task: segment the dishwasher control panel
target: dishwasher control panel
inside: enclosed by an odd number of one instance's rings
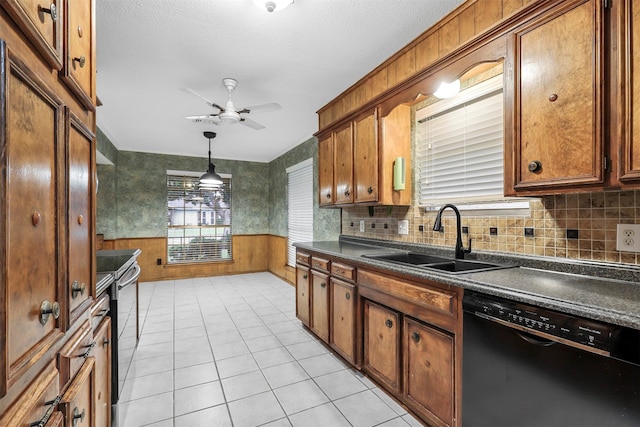
[[[609,352],[611,351],[612,343],[620,328],[613,325],[563,313],[489,295],[467,292],[464,297],[463,304],[464,310],[490,320],[496,320],[501,322],[520,326],[533,332],[538,331],[574,342]]]

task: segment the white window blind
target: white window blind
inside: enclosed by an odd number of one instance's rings
[[[200,175],[187,172],[168,171],[167,176],[167,264],[221,261],[228,261],[232,259],[231,206],[231,175],[221,174],[224,182],[220,188],[213,190],[200,190],[198,184]]]
[[[479,84],[461,92],[455,97],[438,102],[417,112],[416,117],[416,178],[418,190],[418,205],[423,206],[435,206],[451,202],[462,203],[499,200],[503,198],[503,109],[502,76],[500,75]]]
[[[291,167],[286,170],[288,177],[288,265],[295,267],[295,248],[292,243],[313,241],[313,159],[308,159]]]

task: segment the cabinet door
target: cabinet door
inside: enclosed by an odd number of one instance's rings
[[[66,11],[65,30],[65,59],[62,74],[62,78],[75,95],[88,110],[95,111],[95,35],[94,0],[75,1],[65,0]]]
[[[313,271],[311,272],[311,311],[310,328],[320,338],[327,343],[329,342],[329,285],[328,283],[329,279],[327,275]]]
[[[354,134],[353,155],[355,196],[354,202],[358,203],[363,202],[376,202],[378,198],[378,150],[377,113],[375,109],[359,117],[354,122]]]
[[[356,287],[351,284],[331,278],[331,346],[343,357],[352,364],[355,364],[356,324]]]
[[[297,264],[296,285],[296,317],[301,320],[304,325],[308,327],[310,326],[310,290],[309,285],[310,281],[308,268]]]
[[[94,178],[93,168],[94,160],[94,136],[72,113],[68,113],[69,117],[67,129],[67,165],[68,187],[67,231],[68,237],[68,274],[67,278],[69,301],[70,323],[74,322],[91,304],[95,293],[92,279],[94,252],[93,238],[94,234],[93,222]]]
[[[89,357],[86,361],[67,389],[62,398],[59,406],[65,417],[65,425],[68,427],[90,427],[96,425],[93,423],[95,412],[95,397],[94,393],[95,387],[95,358]]]
[[[335,153],[334,171],[335,185],[335,194],[334,198],[335,204],[352,204],[354,199],[353,188],[353,148],[352,131],[351,122],[348,125],[335,131],[334,135]]]
[[[567,187],[603,183],[603,139],[602,135],[603,75],[603,42],[602,5],[601,0],[575,0],[563,2],[561,6],[515,33],[514,61],[515,93],[515,104],[514,108],[516,144],[516,170],[515,189],[523,195],[525,190],[546,189],[562,186]]]
[[[405,349],[404,360],[405,381],[404,386],[404,396],[412,407],[436,425],[452,426],[454,418],[455,387],[454,368],[454,339],[451,335],[409,318],[405,318],[404,329],[403,348]]]
[[[95,388],[94,392],[95,398],[95,427],[111,426],[111,353],[112,349],[111,342],[111,317],[106,317],[95,332],[94,337],[96,344],[96,348],[93,353],[95,357]]]
[[[364,319],[363,369],[394,392],[400,392],[400,337],[400,315],[396,312],[367,300],[364,300],[363,309]]]
[[[625,89],[625,104],[627,109],[625,118],[626,130],[623,141],[620,180],[624,182],[634,181],[634,183],[640,182],[640,4],[631,0],[625,0],[624,15],[622,21],[626,33],[625,37],[626,49],[622,50],[627,55],[624,59],[624,75],[626,84]]]
[[[18,24],[20,28],[42,55],[50,66],[59,71],[62,67],[62,33],[64,12],[63,5],[61,0],[0,0],[0,3],[14,19]]]
[[[62,102],[0,40],[0,64],[5,65],[0,71],[0,104],[0,124],[0,161],[3,172],[0,176],[0,190],[2,197],[0,214],[4,219],[4,227],[0,228],[1,259],[0,280],[3,291],[0,297],[0,328],[3,332],[1,340],[4,348],[0,365],[0,395],[4,395],[9,387],[44,355],[49,348],[63,336],[64,322],[60,315],[63,294],[58,266],[60,257],[64,255],[60,229],[58,195],[64,194],[63,182],[59,174],[63,152],[62,135],[63,111]]]
[[[320,206],[333,205],[334,201],[333,180],[334,180],[334,143],[332,135],[319,140],[318,146],[319,184],[319,202]]]

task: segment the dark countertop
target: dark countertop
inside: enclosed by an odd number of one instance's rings
[[[461,274],[452,274],[363,257],[364,254],[372,255],[407,250],[453,257],[453,251],[445,248],[403,244],[395,242],[366,240],[342,236],[339,241],[323,241],[294,244],[298,248],[341,258],[360,265],[382,268],[392,273],[399,273],[468,289],[564,312],[640,330],[640,267],[619,264],[576,261],[555,258],[522,256],[509,254],[476,252],[467,258],[516,265],[521,267]]]

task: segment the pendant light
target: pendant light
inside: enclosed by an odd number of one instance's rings
[[[214,132],[206,131],[202,134],[209,140],[209,149],[208,153],[209,159],[208,169],[206,173],[201,176],[199,180],[199,186],[201,189],[210,190],[215,189],[222,185],[223,181],[221,177],[215,171],[215,167],[211,161],[211,139],[216,138],[216,133]]]

